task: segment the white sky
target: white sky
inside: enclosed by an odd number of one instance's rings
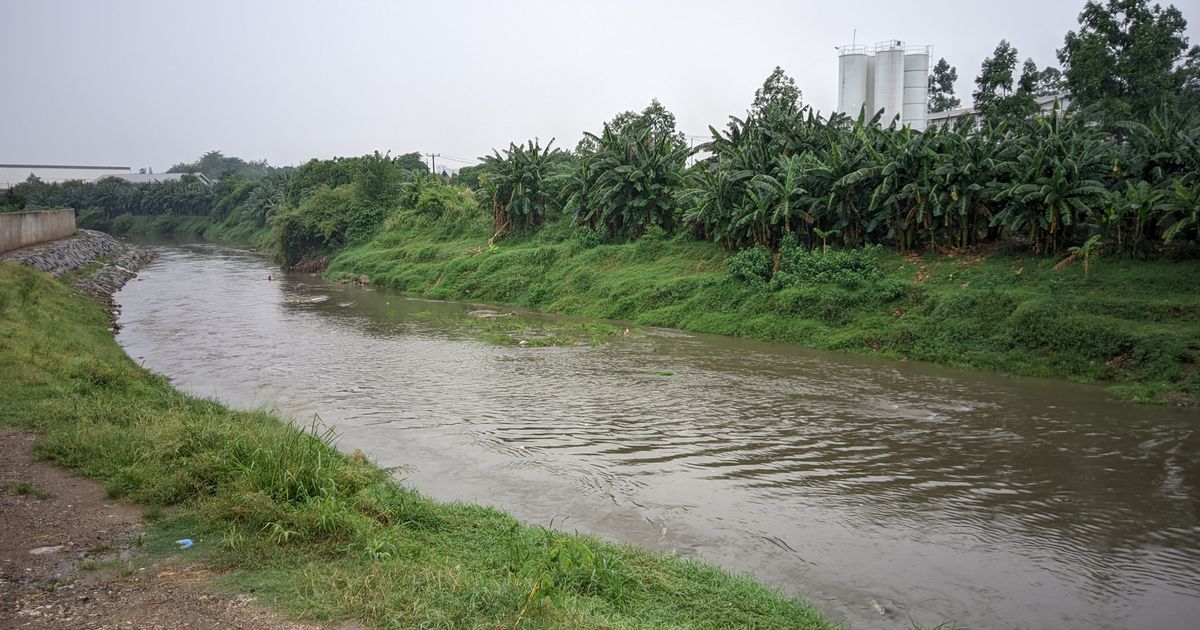
[[[471,160],[493,148],[536,136],[567,148],[620,110],[643,108],[655,96],[676,114],[682,131],[703,135],[710,124],[721,126],[730,114],[742,115],[765,76],[778,64],[797,80],[807,102],[827,113],[836,106],[837,45],[849,42],[855,28],[859,43],[890,39],[934,46],[934,60],[945,55],[959,70],[958,94],[967,102],[981,61],[1003,37],[1041,65],[1057,64],[1054,53],[1083,6],[1083,0],[851,0],[822,2],[605,1],[306,2],[121,2],[0,0],[0,163],[62,163],[117,164],[161,170],[212,149],[249,159],[267,158],[274,165],[301,163],[311,157],[361,154],[375,150],[438,152]],[[1191,43],[1200,43],[1200,0],[1175,1],[1188,19]]]

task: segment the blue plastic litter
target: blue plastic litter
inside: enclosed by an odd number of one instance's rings
[[[181,549],[185,549],[190,548],[193,544],[193,539],[183,539],[175,541],[177,545],[179,545]]]

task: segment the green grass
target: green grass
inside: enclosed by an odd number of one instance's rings
[[[430,298],[497,303],[579,315],[889,357],[935,362],[957,367],[1108,384],[1112,392],[1131,401],[1193,403],[1200,397],[1200,378],[1195,361],[1200,353],[1200,261],[1093,259],[1087,278],[1079,263],[1054,271],[1059,259],[1017,254],[906,257],[881,251],[878,256],[879,274],[822,283],[794,277],[781,289],[735,277],[726,267],[727,254],[715,245],[682,237],[584,247],[562,221],[531,236],[511,236],[488,247],[489,230],[483,221],[448,232],[416,216],[400,212],[371,242],[336,253],[326,273],[331,277],[371,276],[372,282]]]
[[[14,485],[13,488],[17,494],[25,496],[32,496],[40,500],[44,500],[52,497],[53,493],[36,487],[28,482],[19,482]]]
[[[832,626],[810,607],[755,582],[697,562],[522,524],[499,510],[466,504],[436,502],[393,482],[389,474],[359,455],[344,455],[331,446],[326,433],[298,429],[266,413],[239,412],[174,391],[165,379],[148,373],[128,358],[107,331],[104,310],[50,277],[10,263],[0,264],[0,295],[14,295],[20,286],[31,285],[39,300],[10,299],[0,317],[0,425],[41,433],[37,454],[104,483],[111,496],[146,504],[156,521],[144,547],[152,554],[181,554],[231,570],[229,582],[297,615],[315,619],[357,618],[381,627],[686,628],[827,628]],[[171,541],[186,537],[197,541],[190,550],[177,550]]]
[[[271,247],[271,228],[248,222],[241,222],[231,219],[221,222],[206,216],[144,215],[125,214],[109,219],[82,216],[79,227],[103,231],[114,235],[154,239],[177,239],[187,241],[199,241],[244,244],[260,247]]]

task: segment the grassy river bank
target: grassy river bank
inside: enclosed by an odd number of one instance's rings
[[[231,572],[225,580],[295,614],[315,619],[355,618],[386,627],[693,627],[829,628],[833,625],[808,606],[759,585],[750,578],[674,557],[519,523],[499,510],[471,505],[438,503],[393,482],[390,475],[357,454],[340,454],[323,434],[304,432],[267,413],[235,411],[173,390],[167,380],[138,367],[113,340],[104,308],[51,277],[11,263],[1,263],[0,272],[0,404],[3,426],[40,433],[38,455],[104,483],[111,496],[145,504],[156,523],[150,547],[169,547],[169,541],[186,535],[198,541],[191,553]]]
[[[438,222],[400,210],[370,242],[335,252],[326,274],[335,279],[368,274],[373,283],[430,298],[509,304],[558,312],[903,359],[927,361],[959,367],[1106,384],[1120,398],[1150,403],[1193,404],[1200,398],[1200,260],[1091,258],[1085,271],[1082,259],[1056,270],[1061,258],[1007,252],[997,247],[979,248],[956,255],[901,255],[881,249],[812,251],[729,255],[718,246],[684,237],[595,244],[562,220],[530,236],[510,236],[489,247],[487,226]]]

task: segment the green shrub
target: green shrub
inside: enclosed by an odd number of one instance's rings
[[[129,233],[137,223],[137,217],[130,214],[122,214],[112,219],[111,224],[111,233],[115,235],[124,235]]]
[[[735,277],[755,285],[765,286],[771,279],[772,256],[768,250],[761,246],[755,246],[740,251],[728,258],[726,264],[731,274]]]
[[[348,210],[360,201],[355,184],[331,188],[325,185],[320,186],[296,206],[277,213],[273,220],[273,227],[278,247],[278,255],[284,264],[293,264],[305,257],[318,252],[333,249],[343,244],[349,223]],[[369,213],[364,211],[363,216],[365,221]]]
[[[584,249],[589,249],[603,244],[608,239],[607,229],[582,226],[576,229],[573,236],[577,244]]]
[[[669,236],[667,231],[662,227],[655,223],[649,223],[645,228],[640,237],[640,240],[651,241],[659,241],[666,240]]]
[[[160,235],[168,238],[176,236],[176,229],[178,225],[178,221],[177,217],[166,215],[161,215],[155,218],[151,228],[154,234]]]
[[[345,244],[355,244],[368,241],[377,231],[388,215],[388,210],[378,205],[369,203],[360,199],[351,204],[347,209],[347,215],[344,239]]]
[[[92,207],[79,214],[77,218],[77,224],[80,228],[96,230],[106,232],[111,232],[112,226],[112,222],[101,208]]]
[[[780,251],[780,267],[771,279],[771,286],[777,290],[803,283],[821,283],[834,284],[847,288],[856,288],[883,278],[883,273],[878,263],[878,247],[866,247],[854,249],[821,251],[807,249],[793,240],[784,242]]]
[[[1076,355],[1095,360],[1107,360],[1132,351],[1137,344],[1133,336],[1119,328],[1116,322],[1103,317],[1065,313],[1054,304],[1033,302],[1021,305],[1006,322],[1010,328],[1009,338],[1013,347],[1033,348],[1045,351]]]

